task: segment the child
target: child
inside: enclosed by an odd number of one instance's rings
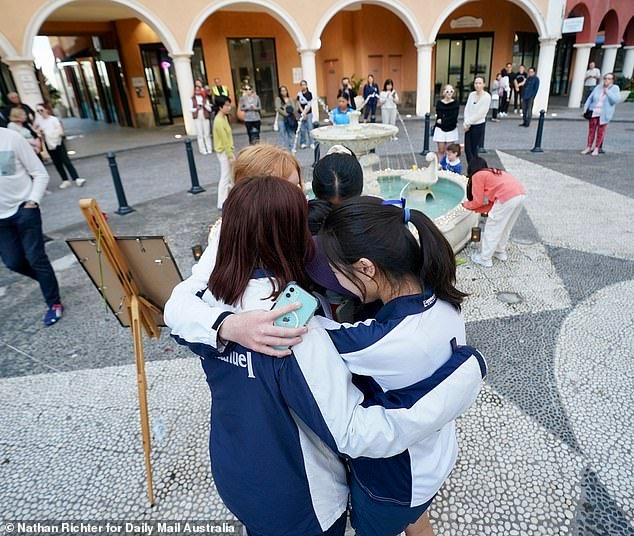
[[[357,385],[363,392],[369,405],[393,404],[397,407],[405,401],[398,393],[429,382],[432,374],[452,361],[452,340],[460,346],[465,340],[464,321],[460,313],[460,305],[465,295],[454,286],[456,271],[454,255],[450,245],[432,221],[420,211],[400,207],[373,197],[363,196],[349,200],[334,209],[326,219],[319,236],[323,250],[340,284],[366,304],[379,299],[383,304],[374,319],[352,325],[346,324],[328,329],[328,334],[350,371],[360,379]],[[450,422],[411,448],[390,459],[349,459],[352,510],[351,523],[359,536],[394,536],[405,530],[407,535],[433,535],[426,511],[455,464],[458,451],[454,423]],[[417,229],[420,243],[408,229],[409,222]],[[444,402],[439,401],[438,411],[442,414]]]
[[[452,143],[447,145],[446,151],[440,163],[442,170],[447,170],[458,174],[462,174],[462,165],[459,157],[461,153],[460,145],[456,143]]]
[[[516,178],[505,171],[488,167],[486,161],[482,157],[477,157],[469,164],[469,180],[467,186],[467,201],[462,204],[466,208],[480,213],[489,212],[483,235],[480,254],[474,253],[471,257],[473,262],[485,267],[492,267],[492,256],[502,261],[507,261],[506,246],[511,230],[520,214],[526,196],[524,188]]]
[[[346,94],[340,92],[338,96],[338,107],[331,111],[331,120],[333,124],[338,125],[344,125],[350,123],[350,114],[352,110],[349,106],[349,102]]]

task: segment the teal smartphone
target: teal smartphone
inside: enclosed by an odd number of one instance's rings
[[[301,308],[281,316],[275,320],[274,325],[281,327],[294,328],[305,326],[313,316],[319,305],[318,300],[311,294],[302,288],[294,282],[290,282],[284,290],[278,297],[273,306],[273,310],[280,307],[291,303],[298,302],[302,304]],[[276,346],[275,348],[281,350],[289,348],[289,346]]]

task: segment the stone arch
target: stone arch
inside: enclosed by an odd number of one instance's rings
[[[113,3],[120,4],[135,12],[139,19],[148,24],[157,34],[170,54],[179,52],[179,48],[178,42],[162,20],[143,4],[137,0],[102,0],[106,3]],[[33,40],[37,35],[42,25],[51,14],[62,6],[72,3],[75,0],[53,0],[44,3],[40,9],[34,14],[29,23],[24,34],[23,43],[22,47],[24,56],[31,56],[32,52]]]
[[[390,10],[402,20],[410,31],[416,45],[425,43],[424,34],[416,18],[410,9],[397,0],[368,0],[361,3],[376,5]],[[316,49],[321,48],[321,35],[329,22],[338,12],[351,5],[355,4],[359,4],[359,0],[339,0],[328,9],[320,19],[313,34],[311,42],[311,48]]]
[[[536,28],[541,38],[548,36],[547,25],[543,14],[541,13],[532,0],[508,0],[522,8],[528,14]],[[435,21],[429,36],[430,43],[435,40],[442,25],[447,19],[456,9],[473,0],[454,0],[448,4],[439,17]]]
[[[623,36],[624,46],[634,46],[634,16],[630,18],[630,19],[624,31]]]
[[[0,56],[6,59],[8,57],[14,57],[18,56],[18,55],[15,49],[8,39],[0,32]]]
[[[593,23],[588,6],[584,2],[580,2],[573,7],[568,13],[568,17],[584,17],[584,24],[582,32],[576,33],[576,43],[594,43],[597,34],[593,32]]]
[[[599,24],[598,28],[604,27],[605,37],[604,45],[620,44],[620,37],[618,16],[615,10],[611,8],[604,16]]]
[[[214,13],[235,4],[251,4],[257,6],[266,8],[266,12],[277,20],[288,32],[295,42],[298,49],[306,49],[308,44],[305,36],[299,25],[293,17],[285,10],[274,2],[267,0],[249,0],[245,1],[229,0],[222,0],[206,7],[194,18],[189,29],[185,43],[185,50],[192,50],[196,36],[201,27],[207,19]]]

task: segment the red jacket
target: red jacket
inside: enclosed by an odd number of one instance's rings
[[[472,191],[473,201],[464,201],[463,206],[468,209],[481,213],[490,211],[494,203],[498,201],[503,203],[514,197],[525,194],[525,190],[519,181],[512,175],[504,171],[497,173],[487,169],[483,169],[472,175]]]

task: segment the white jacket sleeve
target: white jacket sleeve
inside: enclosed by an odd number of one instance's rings
[[[418,398],[413,405],[391,409],[378,405],[363,407],[364,396],[352,383],[350,372],[337,352],[329,336],[323,329],[313,328],[304,338],[303,342],[293,348],[294,359],[288,358],[288,378],[282,383],[285,399],[299,417],[320,436],[324,435],[323,421],[339,452],[353,458],[360,457],[380,458],[394,456],[441,429],[445,425],[454,420],[471,406],[477,397],[482,385],[483,376],[480,361],[473,354],[436,386]],[[296,362],[308,389],[303,389],[298,377],[300,373],[292,370]],[[308,392],[312,395],[318,411],[305,401]],[[321,437],[327,444],[331,444],[330,437]]]
[[[205,250],[198,262],[192,269],[192,275],[174,288],[171,295],[164,308],[164,319],[167,326],[171,328],[173,334],[191,343],[203,343],[221,351],[223,347],[218,340],[218,332],[223,321],[229,313],[228,307],[223,305],[211,306],[199,297],[207,288],[209,278],[214,268],[217,249],[217,242],[212,241]]]
[[[33,150],[32,146],[23,137],[16,138],[16,144],[15,149],[17,157],[27,173],[32,179],[32,185],[31,190],[27,199],[33,201],[39,204],[46,190],[49,180],[49,176],[44,166]]]

